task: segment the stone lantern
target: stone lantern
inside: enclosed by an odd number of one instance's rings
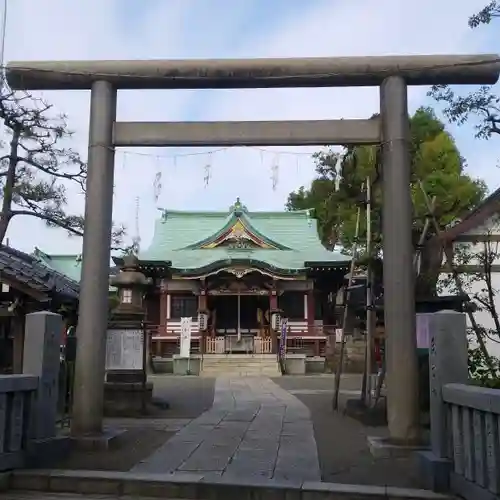
[[[106,376],[104,398],[104,410],[106,415],[129,416],[147,412],[151,404],[153,384],[147,381],[148,340],[145,325],[145,318],[144,295],[146,289],[151,285],[151,281],[139,270],[139,262],[135,254],[124,257],[122,266],[118,274],[110,279],[110,284],[118,289],[119,303],[111,312],[107,333],[106,344]]]
[[[143,321],[145,314],[145,310],[143,300],[144,292],[151,284],[151,280],[147,278],[139,269],[139,263],[138,258],[134,255],[129,255],[123,258],[123,265],[118,274],[110,279],[110,284],[118,289],[119,304],[112,312],[113,319],[124,321]]]

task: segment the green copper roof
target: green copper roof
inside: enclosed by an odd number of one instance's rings
[[[81,255],[50,255],[43,252],[36,247],[32,255],[48,267],[70,278],[79,283],[81,279],[81,274],[82,266]]]
[[[201,274],[217,268],[238,265],[248,265],[259,268],[265,268],[279,274],[299,274],[305,270],[305,262],[315,262],[341,264],[349,261],[349,257],[340,253],[326,250],[320,242],[317,232],[316,220],[309,217],[308,211],[278,212],[250,212],[238,201],[227,212],[163,211],[162,218],[156,221],[153,239],[149,248],[139,254],[141,260],[168,260],[172,262],[172,269],[183,274]],[[237,223],[253,238],[251,248],[238,248],[223,246],[221,238]]]
[[[77,282],[80,283],[82,270],[82,258],[80,254],[61,254],[63,255],[48,254],[35,247],[33,254],[33,256],[49,268],[56,271]],[[110,286],[108,290],[113,291],[117,289],[114,287]]]

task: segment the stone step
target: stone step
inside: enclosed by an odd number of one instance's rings
[[[208,370],[213,369],[213,370],[236,369],[260,370],[265,369],[278,369],[278,364],[272,365],[207,365],[203,365],[203,370]]]
[[[277,370],[259,371],[260,372],[252,371],[238,370],[234,370],[229,372],[227,371],[202,371],[200,375],[209,377],[226,376],[252,376],[273,377],[277,377],[281,376],[281,372]]]
[[[234,369],[241,368],[259,369],[262,368],[275,368],[279,365],[276,363],[271,364],[203,364],[203,368],[208,369],[206,368],[222,369],[231,368],[229,369],[236,368]]]
[[[421,500],[452,500],[457,497],[431,492],[427,490],[407,489],[383,486],[360,485],[306,481],[262,479],[258,477],[230,477],[192,473],[154,474],[123,472],[79,470],[61,470],[25,469],[3,474],[8,490],[0,494],[0,500],[18,500],[29,497],[41,500],[45,499],[64,498],[68,500],[97,497],[101,498],[126,496],[136,498],[144,497],[170,499],[200,500],[209,499],[232,500],[236,498],[251,498],[257,500],[312,500],[365,498],[372,500]]]
[[[282,374],[277,366],[273,366],[265,367],[261,366],[257,367],[239,366],[234,366],[230,367],[224,366],[226,367],[203,367],[201,371],[203,374],[212,375],[233,374],[242,373],[246,373],[265,376],[270,375],[277,375]]]
[[[216,378],[222,376],[229,376],[232,378],[250,378],[254,377],[257,378],[262,377],[273,378],[277,378],[282,376],[282,374],[277,372],[273,373],[262,373],[240,372],[233,372],[229,373],[225,372],[219,373],[207,373],[203,372],[199,375],[203,378]]]
[[[232,378],[253,378],[253,377],[257,378],[261,377],[274,378],[282,377],[281,373],[259,373],[237,372],[232,372],[228,374],[227,372],[221,373],[206,373],[202,372],[199,377],[206,378],[214,378],[226,376],[230,376]]]
[[[250,376],[279,377],[281,374],[275,354],[259,354],[255,355],[239,354],[223,354],[221,355],[208,355],[203,358],[201,373],[202,376],[211,377],[226,375],[241,377]]]

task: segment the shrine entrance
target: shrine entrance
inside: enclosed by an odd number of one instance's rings
[[[269,298],[256,295],[237,295],[213,296],[209,296],[207,302],[207,307],[213,320],[213,329],[217,334],[234,333],[251,333],[258,334],[263,324],[263,317],[269,310]]]
[[[399,442],[413,442],[418,436],[418,373],[415,334],[415,314],[412,229],[413,211],[410,187],[411,167],[409,152],[410,138],[407,95],[407,85],[462,84],[490,85],[496,83],[500,72],[500,58],[495,55],[452,55],[277,59],[114,61],[22,61],[9,63],[5,72],[11,89],[34,90],[91,89],[88,167],[78,334],[75,393],[72,426],[72,435],[81,436],[102,432],[103,411],[104,361],[105,341],[108,317],[108,290],[115,148],[124,146],[163,147],[274,146],[379,144],[381,148],[383,189],[383,237],[385,324],[387,335],[387,408],[390,437]],[[313,87],[343,87],[347,86],[378,86],[380,91],[380,114],[378,118],[362,120],[343,120],[161,123],[157,122],[116,122],[117,89],[203,89]]]

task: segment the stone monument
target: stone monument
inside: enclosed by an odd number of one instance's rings
[[[145,324],[145,313],[143,301],[144,292],[151,284],[149,279],[140,271],[137,257],[133,255],[124,257],[122,267],[117,275],[111,279],[111,285],[118,288],[119,304],[112,312],[109,320],[106,341],[106,377],[104,389],[104,411],[105,415],[133,416],[139,414],[146,414],[151,407],[153,384],[147,381],[147,358],[148,342]]]
[[[63,329],[63,318],[58,314],[46,311],[26,314],[24,347],[23,356],[23,373],[33,375],[39,378],[38,388],[34,404],[36,409],[33,413],[34,419],[32,423],[32,438],[40,441],[56,437],[57,412],[60,362],[60,347],[61,333]]]

